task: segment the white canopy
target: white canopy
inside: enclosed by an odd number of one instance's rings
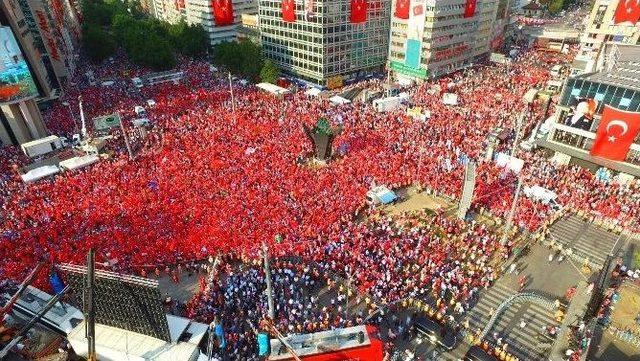
[[[26,173],[21,175],[22,180],[26,183],[34,182],[38,180],[49,176],[54,175],[60,172],[60,170],[57,166],[53,165],[47,165],[49,166],[44,166],[33,169]]]
[[[99,161],[99,157],[96,155],[84,155],[86,156],[75,157],[61,161],[59,165],[62,169],[69,170],[73,170],[82,168],[90,165],[95,163]]]
[[[337,105],[349,104],[351,101],[347,99],[337,95],[335,95],[329,99],[331,102]]]
[[[270,83],[260,83],[256,85],[259,89],[260,89],[264,90],[275,95],[281,95],[286,94],[291,92],[287,89]]]
[[[317,96],[322,92],[320,89],[313,87],[312,87],[305,91],[305,93],[306,95]]]

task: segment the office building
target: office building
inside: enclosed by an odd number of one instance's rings
[[[424,7],[424,13],[419,15],[403,13],[401,9],[409,2],[406,0],[393,0],[392,5],[395,11],[391,19],[391,26],[389,59],[394,78],[401,82],[423,81],[424,79],[438,77],[466,67],[483,58],[487,57],[491,51],[491,42],[502,32],[505,25],[498,23],[495,30],[499,4],[499,0],[413,0],[410,5],[414,7],[421,3]]]
[[[331,88],[336,88],[349,81],[359,79],[375,73],[383,74],[387,54],[389,31],[390,5],[388,1],[380,0],[339,0],[293,1],[259,0],[259,21],[264,55],[275,62],[284,73],[310,83]]]
[[[629,132],[633,139],[632,129],[633,118],[640,122],[640,64],[640,46],[606,43],[603,48],[596,62],[600,64],[595,72],[575,76],[568,79],[563,91],[546,139],[541,142],[542,146],[555,151],[567,163],[575,159],[574,163],[584,165],[595,171],[599,166],[637,177],[640,177],[640,136],[636,135],[627,151],[623,151],[621,159],[613,160],[598,156],[592,156],[593,148],[606,105],[625,113],[617,117],[604,128],[612,142]],[[616,121],[618,126],[613,126]]]
[[[16,145],[46,136],[48,133],[44,124],[36,101],[54,98],[58,93],[59,82],[49,60],[47,53],[43,53],[37,49],[39,45],[31,29],[19,4],[12,0],[0,0],[0,40],[3,46],[0,56],[0,140],[3,144],[12,144]]]
[[[636,4],[638,2],[621,0],[595,0],[583,33],[580,40],[580,48],[578,53],[572,66],[572,75],[592,72],[596,66],[595,61],[603,45],[608,42],[615,42],[621,44],[640,44],[640,27],[637,25],[638,21],[637,16],[633,18],[626,18],[627,11],[624,6]]]
[[[203,26],[209,37],[209,44],[214,45],[224,41],[236,41],[238,29],[242,22],[242,14],[256,14],[258,10],[257,0],[150,0],[151,4],[147,7],[153,9],[153,15],[158,19],[172,23],[176,23],[183,20],[190,24],[197,24]],[[229,18],[220,17],[220,12],[223,7],[230,9]],[[216,17],[217,10],[219,15]]]

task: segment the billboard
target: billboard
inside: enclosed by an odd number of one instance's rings
[[[13,103],[30,98],[37,97],[39,93],[27,63],[17,42],[12,30],[9,26],[0,26],[0,104]]]
[[[411,7],[408,21],[407,32],[407,39],[405,57],[405,65],[414,69],[421,69],[422,47],[422,42],[426,16],[425,0],[415,0],[411,3]]]

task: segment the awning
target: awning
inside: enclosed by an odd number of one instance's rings
[[[320,89],[313,87],[312,87],[305,91],[306,96],[307,95],[314,96],[318,96],[322,91]]]
[[[270,93],[276,95],[281,95],[286,94],[291,92],[288,89],[280,87],[274,84],[268,83],[260,83],[255,86]]]
[[[57,166],[53,165],[48,165],[50,166],[45,166],[36,168],[26,173],[21,175],[22,180],[26,183],[33,182],[46,177],[56,174],[60,172],[60,170]]]
[[[349,104],[351,101],[340,96],[336,95],[329,99],[331,102],[337,105]]]

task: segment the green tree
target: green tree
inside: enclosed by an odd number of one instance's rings
[[[640,250],[639,250],[634,253],[634,267],[636,268],[640,268]]]
[[[219,65],[224,67],[233,73],[249,80],[255,81],[260,79],[260,75],[263,65],[263,60],[261,48],[250,41],[231,42],[224,42],[216,45],[213,50],[214,62]]]
[[[103,30],[100,26],[93,24],[86,24],[83,30],[83,39],[86,52],[93,61],[99,62],[111,56],[116,51],[116,46],[112,36]]]
[[[552,0],[549,2],[548,9],[551,14],[556,14],[562,10],[564,2],[564,0]]]
[[[206,54],[208,46],[208,40],[207,33],[201,25],[188,25],[184,20],[168,26],[166,30],[173,45],[175,50],[185,56],[194,57],[200,57]]]
[[[270,60],[266,59],[260,73],[260,77],[262,82],[266,82],[275,84],[278,79],[280,75],[280,71],[276,65]]]

